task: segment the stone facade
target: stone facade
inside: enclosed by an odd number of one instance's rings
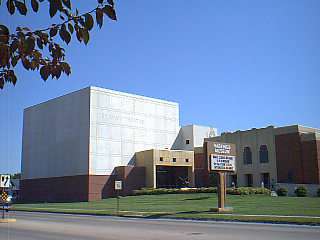
[[[228,185],[231,185],[232,181],[236,180],[238,186],[249,186],[260,187],[263,181],[265,187],[275,187],[276,183],[309,184],[319,184],[320,178],[320,143],[320,130],[312,128],[305,127],[298,125],[279,127],[278,128],[271,126],[264,128],[242,131],[238,131],[230,133],[222,133],[221,136],[205,139],[205,143],[212,141],[232,143],[236,144],[237,149],[236,172],[236,177],[230,175]],[[250,155],[249,161],[247,161],[248,155]],[[206,144],[203,145],[205,150]],[[246,154],[244,150],[248,150]]]

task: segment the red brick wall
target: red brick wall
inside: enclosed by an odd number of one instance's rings
[[[21,200],[25,202],[61,202],[84,201],[88,201],[88,175],[80,175],[78,176],[73,176],[59,177],[49,178],[31,179],[21,180]]]
[[[145,167],[123,166],[119,166],[114,169],[114,174],[109,176],[105,175],[104,176],[92,175],[89,176],[89,201],[99,200],[108,197],[115,196],[116,194],[114,187],[115,183],[115,180],[123,180],[123,189],[124,190],[120,191],[120,195],[126,195],[131,194],[133,190],[140,189],[145,187]]]
[[[303,142],[302,143],[302,159],[304,174],[304,182],[307,183],[311,183],[318,184],[320,183],[319,178],[319,158],[320,154],[318,153],[317,146],[317,141],[305,141]]]
[[[277,171],[277,176],[278,182],[286,183],[293,182],[291,183],[319,184],[320,177],[319,174],[319,149],[317,153],[317,147],[316,141],[302,141],[298,132],[296,133],[291,133],[279,135],[275,136],[276,153]],[[289,176],[289,171],[292,177],[292,181],[290,181]]]
[[[120,166],[115,168],[115,172],[117,175],[117,180],[122,180],[123,182],[123,189],[120,194],[122,195],[126,195],[131,194],[133,190],[141,189],[141,188],[145,187],[145,181],[146,183],[145,176],[145,167],[124,166]]]
[[[133,190],[145,187],[145,167],[140,167],[124,166],[115,168],[115,175],[86,175],[72,176],[48,178],[21,180],[21,200],[25,202],[69,202],[90,201],[99,200],[106,197],[115,196],[114,184],[116,179],[119,180],[123,180],[123,191],[121,191],[121,195],[126,195],[132,193]]]
[[[115,176],[111,175],[90,175],[89,178],[89,182],[88,201],[102,200],[100,199],[104,198],[109,197],[114,195],[114,184]]]
[[[207,166],[204,160],[205,156],[205,154],[203,153],[195,153],[194,156],[194,168],[197,169],[205,169]]]
[[[195,182],[195,186],[198,187],[208,187],[209,185],[209,177],[208,164],[206,160],[206,142],[205,144],[202,153],[195,153],[194,156],[194,166]]]

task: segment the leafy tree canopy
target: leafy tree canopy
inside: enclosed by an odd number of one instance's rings
[[[38,70],[42,79],[46,81],[49,77],[58,79],[62,73],[70,76],[71,68],[65,59],[65,49],[58,43],[60,38],[67,46],[75,34],[78,41],[87,45],[90,39],[90,32],[93,28],[95,23],[101,28],[103,25],[104,15],[113,21],[117,20],[114,4],[114,0],[97,0],[97,5],[90,11],[80,14],[78,9],[72,6],[71,0],[33,0],[29,1],[21,0],[8,0],[4,1],[0,0],[0,7],[6,8],[10,15],[19,14],[26,16],[31,9],[37,13],[39,9],[39,5],[44,2],[48,2],[49,9],[49,14],[51,18],[58,14],[61,20],[61,22],[42,29],[34,30],[24,26],[18,26],[14,32],[10,32],[8,27],[0,24],[0,88],[3,89],[6,83],[11,83],[15,85],[17,81],[17,77],[15,73],[15,68],[20,60],[25,70]]]

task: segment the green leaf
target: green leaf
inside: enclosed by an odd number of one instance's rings
[[[0,44],[0,67],[6,67],[4,66],[8,65],[9,61],[9,55],[10,49],[9,51],[9,46],[5,44]]]
[[[89,31],[85,28],[83,28],[82,30],[81,28],[83,40],[86,46],[88,43],[90,38]]]
[[[75,25],[76,36],[79,42],[82,42],[82,32],[80,28],[79,29],[78,25]]]
[[[63,4],[68,8],[71,9],[71,1],[69,0],[62,0]]]
[[[71,36],[69,32],[67,31],[66,26],[67,25],[63,24],[60,29],[59,34],[62,40],[66,42],[68,45],[71,40]]]
[[[13,15],[15,11],[15,7],[14,2],[13,0],[8,0],[7,2],[7,6],[8,12],[12,15]]]
[[[39,6],[39,4],[37,0],[31,0],[31,5],[34,12],[38,12]]]
[[[58,30],[57,27],[53,27],[55,28],[51,28],[49,33],[51,38],[55,36],[56,35]]]
[[[18,49],[19,45],[19,40],[18,39],[14,39],[10,46],[10,49],[12,53],[16,51]]]
[[[10,74],[11,81],[15,87],[16,81],[17,83],[17,78],[13,71],[11,71],[11,76]]]
[[[61,72],[62,68],[58,65],[56,65],[52,68],[51,69],[51,74],[53,78],[54,76],[57,80],[61,75]]]
[[[109,18],[113,20],[117,20],[116,14],[115,11],[111,6],[107,5],[103,8],[103,11]]]
[[[101,28],[103,24],[103,10],[99,8],[97,8],[96,13],[96,20],[99,27]]]
[[[20,58],[20,57],[21,56],[18,55],[14,56],[11,60],[11,64],[14,68],[15,67],[17,63]]]
[[[42,79],[45,81],[47,80],[50,74],[50,70],[48,66],[42,66],[40,69],[40,74]]]
[[[34,50],[35,46],[35,39],[32,37],[28,37],[24,42],[24,50],[26,53],[30,53]]]
[[[71,72],[71,69],[68,63],[64,62],[61,62],[61,66],[64,72],[69,76]]]
[[[30,62],[24,57],[20,60],[22,60],[22,65],[23,65],[25,69],[29,70],[30,68]]]
[[[43,44],[40,38],[37,38],[36,43],[37,41],[37,46],[41,49],[43,49]]]
[[[15,4],[17,8],[21,15],[26,15],[27,13],[27,9],[25,4],[21,2],[17,1],[15,1]]]
[[[0,25],[0,43],[8,43],[9,39],[9,29],[4,25]]]
[[[85,27],[89,30],[91,30],[93,27],[94,21],[92,16],[90,16],[92,15],[88,13],[86,14],[85,15]]]
[[[3,76],[2,76],[0,76],[0,89],[3,89],[4,85],[4,81],[5,83],[4,78]]]
[[[68,25],[69,32],[72,34],[73,34],[74,30],[73,26],[70,22]]]
[[[50,0],[49,3],[50,1],[49,13],[51,18],[56,15],[59,5],[59,3],[55,0]]]
[[[108,3],[112,6],[114,6],[114,1],[112,0],[107,0]]]

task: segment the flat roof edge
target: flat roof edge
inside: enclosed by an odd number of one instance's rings
[[[144,99],[153,101],[158,102],[164,103],[172,105],[179,106],[179,103],[172,101],[161,99],[155,98],[137,94],[124,92],[110,89],[93,86],[89,86],[90,90],[100,91],[103,92],[115,94],[131,97],[133,97],[139,99]]]
[[[24,111],[25,111],[31,108],[37,107],[43,104],[56,100],[60,98],[64,97],[80,92],[85,90],[89,90],[91,88],[89,87],[84,87],[86,88],[82,88],[78,90],[77,90],[61,95],[39,103],[29,106],[25,108],[24,107]]]

